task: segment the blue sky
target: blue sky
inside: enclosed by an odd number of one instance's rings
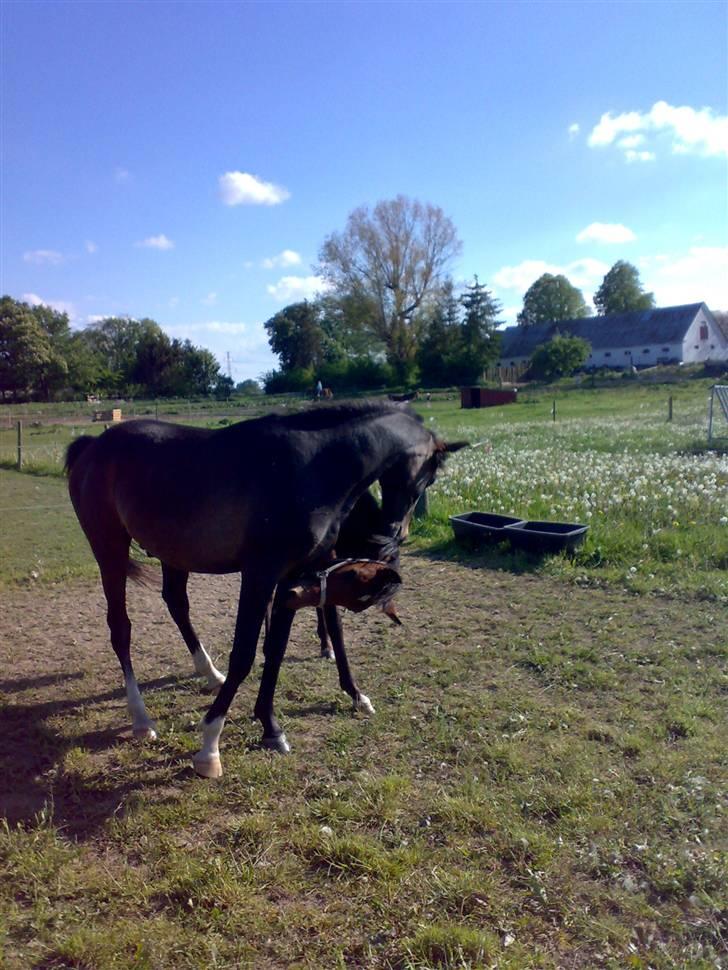
[[[15,297],[67,309],[77,328],[103,315],[151,316],[169,333],[213,349],[224,365],[229,351],[237,381],[275,367],[261,324],[286,304],[316,292],[315,260],[324,237],[343,227],[352,208],[402,194],[439,205],[453,221],[464,246],[452,274],[460,282],[477,273],[502,302],[506,321],[513,322],[527,288],[543,271],[564,272],[589,298],[616,259],[633,261],[660,306],[704,300],[714,309],[728,309],[728,8],[724,2],[317,3],[7,2],[1,4],[2,183],[0,290]]]

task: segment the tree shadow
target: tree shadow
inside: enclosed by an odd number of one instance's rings
[[[0,816],[12,825],[31,823],[40,813],[50,810],[53,822],[67,835],[82,841],[92,836],[106,821],[120,810],[131,793],[144,788],[153,782],[138,779],[119,782],[109,772],[87,778],[82,773],[62,770],[63,759],[73,747],[90,754],[106,751],[120,744],[133,743],[127,717],[122,726],[85,732],[64,734],[51,724],[53,718],[84,706],[94,707],[112,701],[125,703],[126,691],[122,687],[83,697],[75,696],[47,701],[22,703],[5,703],[0,705],[0,775],[3,779],[0,795]],[[63,674],[3,681],[3,691],[24,690],[84,677],[82,671]],[[146,691],[175,685],[186,678],[171,675],[140,683],[140,690]]]

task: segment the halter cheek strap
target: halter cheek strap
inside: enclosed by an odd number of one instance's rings
[[[338,561],[320,572],[316,573],[316,577],[320,584],[320,590],[319,601],[317,605],[320,608],[326,605],[328,576],[346,565],[364,563],[376,563],[381,564],[379,560],[350,558]]]

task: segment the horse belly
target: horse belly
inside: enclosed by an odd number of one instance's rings
[[[132,537],[148,554],[173,567],[188,572],[221,573],[240,570],[245,546],[245,526],[241,516],[211,514],[203,510],[177,507],[174,512],[156,503],[154,508],[143,508],[135,502],[120,509],[125,526]]]

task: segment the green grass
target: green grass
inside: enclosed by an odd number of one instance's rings
[[[704,446],[709,383],[697,381],[675,386],[625,384],[612,389],[556,391],[557,421],[550,416],[554,397],[529,391],[517,405],[478,411],[458,411],[439,403],[424,408],[425,419],[449,438],[485,442],[480,448],[460,452],[451,459],[440,481],[430,490],[430,516],[416,525],[414,536],[420,547],[459,559],[464,551],[453,543],[449,516],[476,509],[534,519],[548,519],[590,525],[587,541],[574,556],[552,556],[540,561],[513,552],[508,545],[481,551],[482,560],[493,568],[535,570],[583,584],[614,584],[636,591],[728,598],[728,457],[724,448],[708,451]],[[667,422],[667,392],[673,396],[673,422]]]
[[[283,673],[278,706],[294,752],[286,759],[255,749],[259,730],[246,719],[255,686],[244,686],[224,735],[225,776],[216,784],[193,778],[187,765],[199,739],[191,727],[208,702],[186,680],[146,696],[161,729],[157,745],[137,747],[106,733],[125,719],[122,701],[103,708],[93,699],[93,683],[114,676],[113,658],[79,682],[45,688],[44,697],[62,702],[47,717],[49,749],[33,777],[5,775],[15,792],[40,786],[46,793],[46,810],[0,829],[0,904],[6,936],[4,962],[12,970],[31,967],[137,968],[262,967],[466,968],[653,967],[657,970],[715,967],[724,946],[725,829],[720,807],[725,771],[723,686],[728,624],[715,606],[644,601],[636,615],[633,597],[579,589],[561,603],[556,580],[530,578],[525,588],[511,577],[473,611],[485,575],[462,569],[438,586],[431,565],[408,563],[422,615],[402,631],[383,627],[366,636],[367,620],[359,617],[353,654],[364,685],[376,700],[378,715],[369,721],[351,716],[335,689],[335,671],[314,656],[313,643],[300,641]],[[2,697],[6,717],[41,691],[31,685]],[[176,653],[177,644],[159,663],[165,671]]]
[[[224,777],[216,784],[193,778],[189,763],[200,742],[195,726],[210,701],[186,675],[186,652],[167,620],[131,597],[139,678],[166,684],[144,694],[161,732],[156,746],[127,743],[126,712],[101,608],[87,606],[98,593],[96,567],[74,517],[58,464],[71,430],[37,426],[27,440],[39,448],[33,475],[12,471],[13,431],[4,432],[10,450],[0,474],[0,662],[0,757],[9,822],[0,821],[0,965],[15,970],[306,968],[576,970],[587,967],[709,970],[725,953],[725,789],[726,533],[726,455],[703,453],[707,383],[654,388],[626,381],[611,389],[528,392],[517,406],[462,412],[454,399],[418,404],[427,422],[451,439],[488,440],[491,448],[458,452],[431,496],[431,515],[415,527],[416,558],[405,557],[405,627],[395,628],[367,615],[347,619],[353,665],[378,711],[371,721],[352,715],[331,666],[317,659],[310,616],[298,620],[278,691],[278,712],[294,751],[284,759],[258,749],[259,726],[248,721],[258,677],[242,686],[223,736]],[[471,552],[453,544],[448,518],[452,512],[500,506],[525,514],[580,518],[591,510],[589,541],[576,557],[536,560],[498,548]],[[219,659],[228,649],[234,603],[223,599],[214,589],[202,605],[191,595],[205,641]],[[667,425],[667,393],[674,395],[674,421]]]
[[[415,525],[412,541],[422,550],[450,558],[470,560],[508,571],[536,571],[582,585],[615,585],[639,593],[654,592],[724,599],[728,596],[728,459],[725,448],[707,451],[705,443],[709,380],[693,380],[671,385],[649,384],[628,380],[606,388],[539,388],[522,390],[517,404],[493,409],[461,410],[455,394],[417,403],[426,423],[448,438],[486,443],[452,456],[441,479],[430,491],[430,515]],[[52,580],[93,571],[82,542],[74,541],[67,511],[40,510],[37,516],[27,509],[35,503],[46,507],[63,501],[52,484],[44,485],[39,476],[60,476],[65,445],[79,432],[99,433],[100,425],[39,425],[26,428],[25,470],[35,475],[31,480],[13,478],[15,431],[0,431],[0,470],[5,508],[20,507],[24,511],[4,516],[0,533],[6,552],[0,572],[0,582],[25,580],[34,573]],[[572,556],[550,556],[540,560],[513,552],[508,546],[472,551],[454,544],[449,516],[474,509],[588,524],[590,529],[586,543]],[[195,420],[213,427],[232,420],[234,416],[198,416]],[[673,421],[668,423],[668,396],[673,398]],[[555,399],[557,420],[551,418]],[[164,406],[174,412],[175,401]]]

